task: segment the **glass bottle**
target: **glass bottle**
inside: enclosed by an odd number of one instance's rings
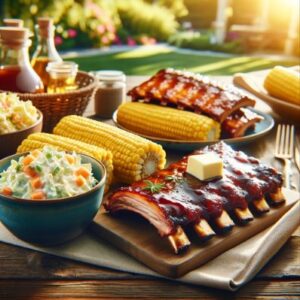
[[[43,84],[40,78],[33,69],[30,63],[29,58],[28,49],[31,43],[29,30],[25,28],[9,27],[0,27],[0,90],[23,93],[39,93],[44,91]]]
[[[47,66],[46,70],[49,74],[49,78],[47,90],[48,93],[62,93],[70,91],[77,89],[76,78],[77,73],[78,69],[78,65],[76,63],[72,62],[50,62]]]
[[[34,27],[36,27],[36,31],[38,38],[38,44],[32,58],[32,65],[34,69],[41,78],[43,82],[45,90],[46,91],[48,86],[49,76],[46,70],[47,64],[50,62],[61,62],[62,60],[57,51],[55,47],[54,38],[55,27],[53,24],[53,20],[45,17],[46,18],[38,18],[38,24]]]
[[[5,26],[12,27],[18,27],[22,28],[24,23],[23,20],[19,19],[13,19],[5,18],[7,19],[3,19],[3,22]]]

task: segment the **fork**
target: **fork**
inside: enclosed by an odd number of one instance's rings
[[[277,128],[276,139],[275,152],[274,157],[284,161],[284,186],[289,189],[291,188],[290,175],[291,177],[291,159],[293,158],[294,144],[294,125],[291,125],[279,124]]]

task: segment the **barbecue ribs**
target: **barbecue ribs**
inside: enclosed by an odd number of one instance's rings
[[[201,181],[186,173],[187,156],[172,164],[166,169],[158,172],[144,180],[135,183],[128,187],[123,187],[113,193],[105,203],[105,208],[111,213],[126,210],[134,212],[142,216],[155,226],[161,236],[168,238],[176,254],[188,247],[190,243],[182,228],[188,225],[193,227],[201,240],[207,240],[211,238],[217,233],[229,232],[235,224],[245,224],[253,220],[253,215],[266,213],[270,209],[269,205],[276,205],[285,201],[281,192],[282,176],[272,168],[260,163],[258,160],[239,151],[235,151],[223,142],[220,142],[193,153],[198,154],[213,152],[220,156],[223,161],[223,177],[207,181]]]
[[[263,119],[253,112],[250,114],[239,108],[243,107],[255,105],[255,101],[246,96],[241,94],[238,90],[231,86],[222,86],[210,80],[206,77],[189,72],[185,72],[169,69],[160,71],[148,80],[128,92],[133,101],[139,101],[150,102],[162,105],[166,105],[199,113],[204,114],[221,123],[225,123],[225,126],[222,126],[222,135],[228,138],[232,138],[242,136],[248,128],[254,127],[255,123]]]

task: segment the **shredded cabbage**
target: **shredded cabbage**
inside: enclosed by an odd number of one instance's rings
[[[84,165],[81,161],[81,156],[75,153],[69,154],[63,151],[60,151],[53,147],[45,146],[43,149],[30,155],[35,158],[28,165],[23,163],[26,156],[19,157],[18,161],[12,159],[10,166],[0,174],[0,193],[6,187],[10,188],[13,196],[26,199],[32,199],[32,195],[37,191],[41,192],[46,196],[42,199],[49,199],[69,197],[90,191],[97,183],[97,181],[92,173],[92,167],[90,163]],[[83,184],[79,186],[75,180],[79,178],[77,172],[79,168],[84,168],[90,174],[82,180]],[[42,182],[42,187],[36,188],[32,185],[32,181],[37,178]],[[29,175],[24,171],[26,167],[30,168],[37,174],[34,177]],[[73,159],[71,164],[67,158],[67,154],[73,158]]]
[[[36,123],[39,117],[37,109],[33,105],[31,101],[24,101],[20,100],[16,94],[10,93],[0,93],[0,134],[8,133],[20,130],[27,128]]]

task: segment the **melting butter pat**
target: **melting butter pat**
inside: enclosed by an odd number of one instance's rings
[[[201,180],[205,180],[216,177],[221,177],[223,174],[223,163],[221,159],[217,154],[213,153],[205,153],[207,154],[197,155],[192,155],[188,157],[187,167],[186,172],[192,175]]]

